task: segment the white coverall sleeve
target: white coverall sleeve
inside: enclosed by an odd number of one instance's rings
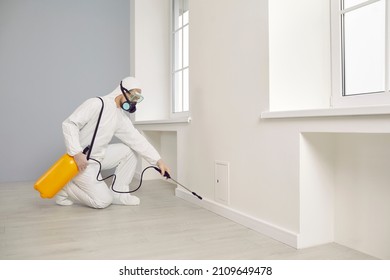
[[[80,130],[84,127],[86,123],[90,121],[99,109],[99,103],[100,101],[96,98],[92,98],[87,100],[83,103],[62,123],[62,127],[65,144],[67,152],[71,157],[83,151],[83,148],[80,143]]]
[[[134,128],[134,127],[131,121],[128,117],[123,117],[121,122],[115,134],[116,137],[129,147],[140,155],[151,164],[155,165],[161,158],[160,154],[157,151],[138,130]]]

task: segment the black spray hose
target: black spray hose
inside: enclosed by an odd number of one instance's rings
[[[161,170],[158,167],[154,166],[149,166],[144,169],[143,170],[141,174],[140,182],[137,188],[133,190],[125,191],[119,191],[114,189],[115,179],[116,181],[116,175],[114,174],[111,175],[101,179],[99,179],[99,176],[101,172],[101,164],[98,160],[91,158],[88,159],[95,161],[99,164],[99,171],[96,178],[99,181],[103,181],[112,177],[113,177],[113,182],[112,180],[111,188],[114,192],[119,193],[132,193],[140,189],[141,185],[142,185],[144,172],[148,169],[153,168],[158,172],[161,174]],[[202,197],[197,194],[181,184],[175,180],[171,178],[170,174],[166,171],[165,170],[164,177],[173,181],[188,191],[202,201]],[[87,150],[86,153],[87,151],[88,146],[85,150]]]

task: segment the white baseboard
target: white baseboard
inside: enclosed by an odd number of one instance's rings
[[[199,206],[235,222],[251,229],[295,248],[297,248],[298,242],[298,234],[261,220],[251,216],[218,203],[214,201],[203,198],[201,201],[188,192],[180,188],[175,188],[175,194],[176,196]]]

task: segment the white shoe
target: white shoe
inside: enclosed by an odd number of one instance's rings
[[[56,204],[63,206],[69,206],[73,204],[73,202],[68,198],[68,194],[63,190],[60,190],[56,196]]]
[[[125,193],[114,193],[113,196],[113,200],[112,204],[120,205],[135,206],[140,204],[140,199],[137,197],[133,195]]]

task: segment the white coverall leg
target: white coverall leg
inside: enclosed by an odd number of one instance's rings
[[[105,208],[111,205],[113,198],[111,193],[104,181],[97,181],[96,177],[99,171],[99,166],[97,162],[91,161],[88,166],[85,170],[81,172],[75,177],[65,186],[56,199],[57,204],[64,205],[64,204],[59,203],[59,197],[63,196],[67,196],[73,202],[77,202],[88,206],[94,208]]]
[[[99,171],[99,165],[94,161],[90,160],[87,169],[76,176],[71,182],[66,185],[60,195],[61,196],[68,196],[71,201],[83,204],[93,208],[107,208],[111,203],[125,205],[137,205],[141,202],[138,197],[125,193],[116,193],[109,189],[109,188],[105,182],[96,180],[96,177]],[[137,157],[133,151],[127,146],[121,143],[110,144],[107,149],[106,157],[101,161],[102,170],[105,170],[115,168],[116,180],[113,188],[118,191],[129,191],[129,185],[134,175],[137,163]],[[70,205],[73,203],[65,204],[58,203],[62,205]]]
[[[127,146],[121,143],[113,144],[108,146],[107,152],[105,157],[101,163],[103,170],[111,169],[116,167],[115,171],[116,177],[114,186],[114,190],[119,191],[129,191],[129,185],[133,179],[136,168],[137,162],[137,157],[135,153]],[[132,195],[127,193],[117,193],[111,190],[113,198],[112,204],[133,205],[139,205],[140,201],[138,197]]]

